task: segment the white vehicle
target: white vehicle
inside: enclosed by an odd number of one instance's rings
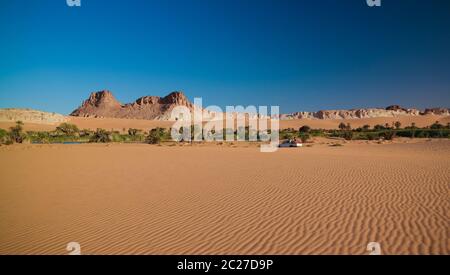
[[[284,142],[279,145],[280,148],[286,148],[299,147],[303,147],[303,144],[301,143],[299,143],[295,140],[288,140]]]

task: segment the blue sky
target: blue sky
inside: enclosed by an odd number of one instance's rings
[[[363,0],[134,0],[82,0],[82,8],[69,8],[63,0],[0,0],[0,108],[13,107],[25,107],[67,114],[80,105],[92,91],[108,89],[122,102],[131,102],[143,95],[164,95],[176,90],[182,90],[191,98],[201,95],[206,105],[280,105],[282,113],[328,109],[366,107],[384,107],[391,104],[398,104],[410,107],[450,107],[450,0],[383,0],[381,8],[369,8]]]

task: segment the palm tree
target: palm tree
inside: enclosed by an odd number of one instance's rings
[[[401,122],[400,121],[396,121],[394,124],[394,125],[396,129],[400,129],[401,125]]]
[[[348,127],[347,126],[345,123],[341,122],[338,127],[339,127],[340,130],[344,130]]]

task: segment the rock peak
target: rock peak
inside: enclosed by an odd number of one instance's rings
[[[161,99],[161,103],[164,104],[168,104],[185,105],[189,105],[188,102],[188,100],[184,93],[181,91],[176,91],[171,93],[165,97]]]
[[[188,99],[183,92],[179,91],[173,92],[163,98],[156,96],[145,96],[138,99],[134,103],[122,104],[116,100],[112,93],[107,90],[91,93],[90,97],[76,110],[71,114],[72,116],[91,117],[127,118],[134,119],[151,119],[168,120],[170,117],[172,109],[178,106],[186,106],[189,108],[194,108],[193,104]]]

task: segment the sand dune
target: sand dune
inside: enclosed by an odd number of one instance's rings
[[[367,254],[366,247],[369,242],[380,242],[384,254],[450,254],[450,244],[448,240],[450,163],[450,140],[425,142],[388,144],[349,143],[342,147],[332,147],[316,144],[310,148],[280,150],[272,154],[262,154],[255,146],[196,146],[104,145],[31,145],[0,147],[1,182],[0,187],[0,254],[66,254],[65,248],[68,242],[80,242],[83,254]]]
[[[334,129],[338,129],[339,124],[342,122],[351,124],[353,128],[361,127],[367,124],[373,127],[378,124],[383,125],[387,123],[391,124],[396,121],[400,121],[403,126],[409,126],[414,122],[417,127],[424,127],[429,126],[437,121],[444,125],[450,122],[450,116],[425,115],[427,116],[403,116],[395,118],[375,118],[353,119],[331,120],[306,119],[284,120],[280,121],[280,129],[292,128],[297,129],[304,125],[307,125],[313,128]],[[68,122],[76,125],[81,129],[89,129],[94,130],[98,128],[121,131],[124,129],[134,128],[148,131],[149,130],[157,127],[170,128],[174,122],[166,121],[147,120],[127,119],[105,118],[94,118],[72,117],[68,117]],[[57,125],[34,124],[25,122],[25,129],[35,131],[49,131],[54,130]],[[7,129],[15,124],[13,122],[0,122],[0,128]]]

